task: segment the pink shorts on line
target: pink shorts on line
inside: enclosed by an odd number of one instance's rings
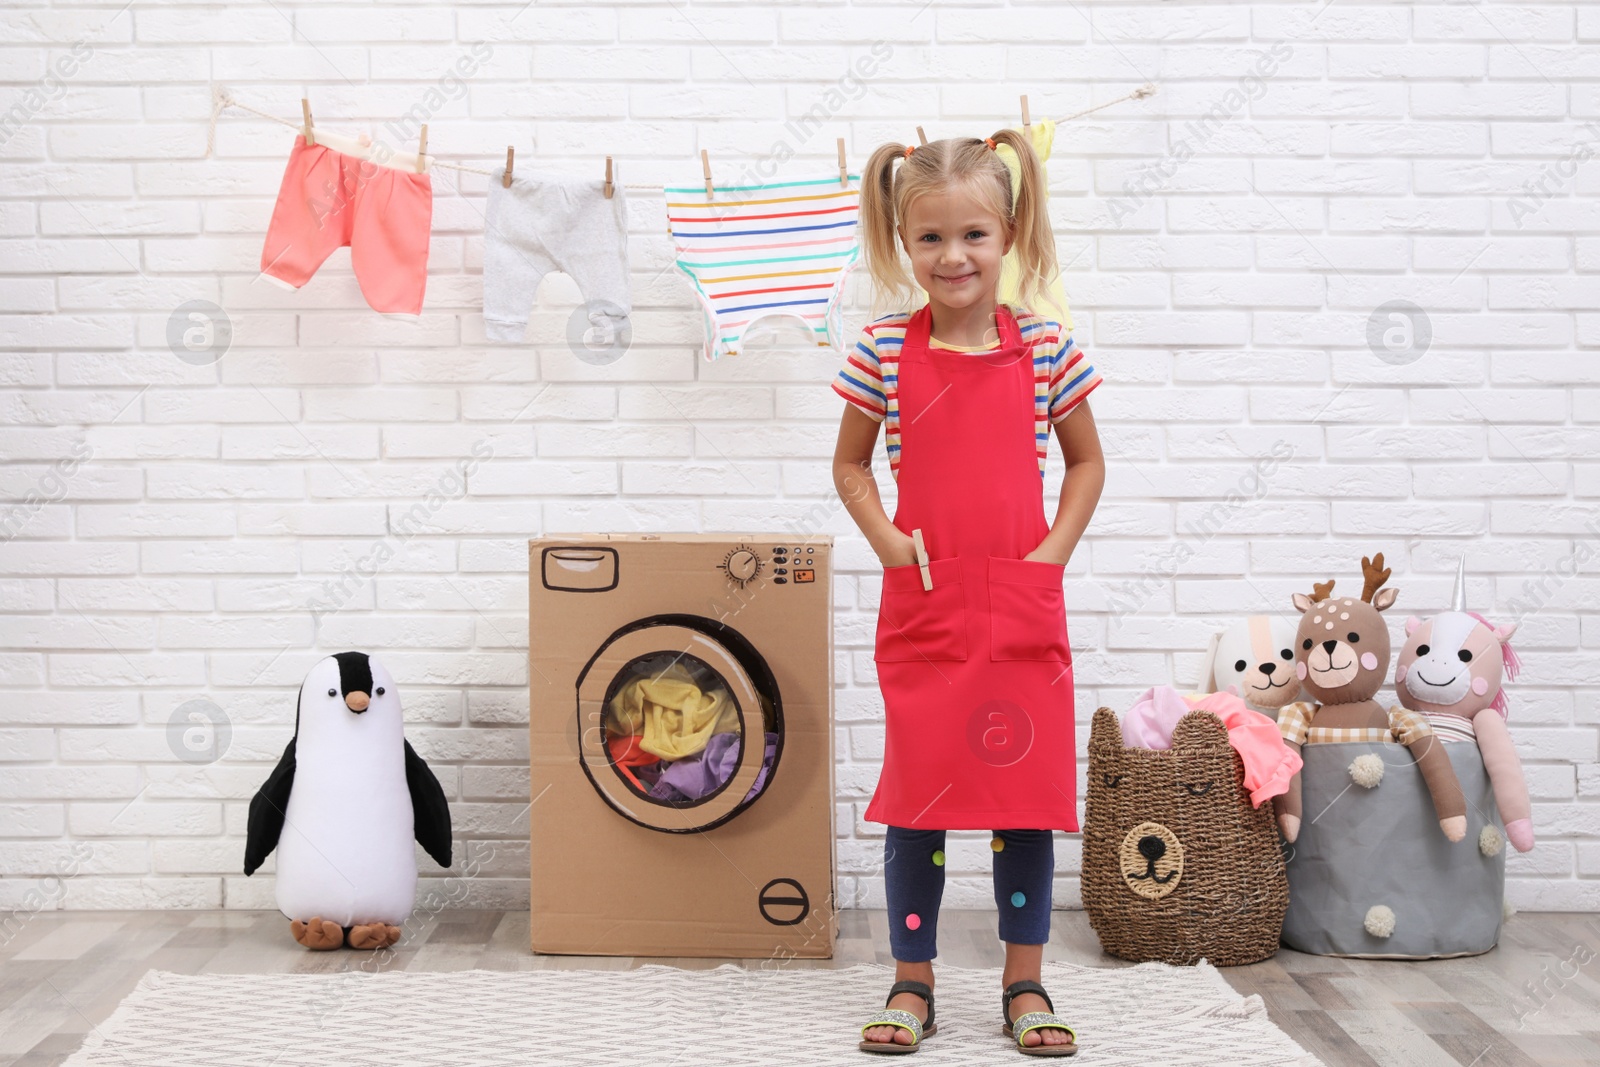
[[[433,199],[430,176],[373,162],[319,143],[327,135],[318,130],[319,144],[308,146],[303,133],[296,136],[266,236],[260,268],[263,275],[297,290],[306,283],[335,249],[350,245],[353,271],[365,299],[375,312],[419,315],[425,291]]]

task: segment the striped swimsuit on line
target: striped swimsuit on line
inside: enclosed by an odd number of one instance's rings
[[[719,187],[708,197],[703,186],[665,187],[669,229],[675,248],[675,263],[696,291],[706,320],[705,359],[738,353],[748,325],[771,314],[799,317],[819,345],[842,349],[841,293],[844,279],[860,258],[858,226],[859,175],[851,175],[844,186],[837,175],[816,180]]]

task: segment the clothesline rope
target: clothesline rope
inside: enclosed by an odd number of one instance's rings
[[[293,129],[303,128],[301,123],[284,119],[240,102],[228,89],[217,87],[213,92],[214,101],[209,123],[206,158],[210,158],[214,149],[216,125],[220,112],[227,107],[237,108]],[[1152,95],[1156,86],[1148,83],[1121,97],[1057,120],[1057,125],[1062,125],[1130,99],[1139,99]],[[488,170],[462,164],[447,162],[433,156],[433,166],[495,178],[504,173],[504,169]],[[661,184],[621,183],[623,188],[634,191],[660,193],[664,190]]]

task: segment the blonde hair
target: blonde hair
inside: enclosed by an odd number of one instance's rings
[[[917,197],[958,187],[968,192],[1000,218],[1014,240],[1010,255],[1016,257],[1018,301],[1030,309],[1050,301],[1046,289],[1059,271],[1054,237],[1045,208],[1044,168],[1029,139],[1018,130],[1002,129],[986,140],[978,138],[948,138],[913,147],[886,142],[874,151],[863,170],[859,217],[866,268],[873,284],[873,316],[883,305],[906,310],[919,288],[902,258],[897,227]],[[1018,187],[1013,201],[1011,172],[989,144],[1011,146],[1019,163]]]

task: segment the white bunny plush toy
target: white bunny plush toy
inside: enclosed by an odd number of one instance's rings
[[[1298,697],[1300,686],[1295,669],[1293,645],[1296,634],[1296,622],[1279,616],[1253,615],[1238,621],[1213,636],[1202,663],[1201,692],[1229,692],[1243,699],[1250,708],[1276,718],[1279,710]]]

